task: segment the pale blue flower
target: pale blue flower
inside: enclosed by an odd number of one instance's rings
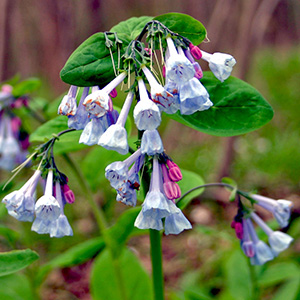
[[[72,85],[69,90],[68,94],[64,96],[58,108],[58,114],[63,115],[70,116],[74,116],[76,112],[77,108],[77,101],[76,99],[77,87]]]
[[[105,131],[106,130],[105,125],[106,120],[102,118],[93,118],[85,127],[80,137],[79,142],[90,146],[93,145],[98,144],[100,138]]]
[[[209,67],[214,74],[216,78],[222,82],[228,78],[231,74],[233,67],[236,63],[236,60],[231,55],[217,52],[213,54],[211,54],[207,53],[202,50],[201,49],[202,55],[202,59],[208,61],[209,65]]]
[[[89,87],[85,87],[82,94],[78,107],[74,116],[70,115],[68,118],[68,126],[69,128],[73,128],[77,130],[81,130],[84,129],[84,128],[90,120],[88,117],[88,114],[83,104],[84,99],[87,97],[89,91]]]
[[[166,79],[166,83],[165,87],[164,87],[167,92],[171,93],[173,97],[172,98],[168,97],[161,99],[161,105],[159,105],[159,109],[162,111],[163,111],[168,114],[173,114],[177,112],[180,108],[180,104],[179,95],[178,85],[174,82],[170,80]]]
[[[116,123],[110,126],[101,137],[98,144],[105,148],[109,150],[114,150],[122,154],[127,154],[129,149],[127,138],[127,133],[124,127],[134,95],[132,92],[129,92],[126,99]]]
[[[252,265],[261,265],[273,259],[274,259],[274,255],[272,251],[269,246],[265,243],[263,241],[259,240],[252,223],[250,219],[246,219],[247,224],[250,236],[254,244],[254,247],[255,255],[249,259]]]
[[[59,204],[57,200],[53,196],[53,170],[49,170],[47,177],[45,192],[43,196],[39,198],[35,205],[35,210],[36,218],[33,223],[31,230],[36,232],[40,234],[50,233],[52,226],[55,226],[55,222],[61,213],[61,209]]]
[[[151,156],[162,153],[164,150],[162,141],[159,134],[157,130],[156,129],[154,130],[146,130],[143,134],[141,142],[141,150],[142,154],[147,154]]]
[[[168,79],[173,81],[178,84],[181,83],[185,82],[193,78],[195,73],[194,67],[193,66],[191,62],[186,58],[184,54],[182,55],[178,54],[178,53],[174,44],[172,40],[173,39],[169,37],[165,40],[167,40],[169,56],[167,60],[166,61],[166,76]]]
[[[149,229],[162,230],[163,228],[163,224],[161,219],[157,218],[153,218],[152,216],[146,215],[144,214],[143,210],[141,210],[135,221],[134,226],[140,229]]]
[[[181,114],[185,115],[189,115],[194,113],[197,111],[201,111],[209,109],[213,104],[210,100],[208,92],[198,79],[192,77],[192,79],[184,83],[179,86],[180,109]]]
[[[293,240],[293,238],[287,234],[279,231],[274,231],[269,235],[269,239],[268,240],[272,250],[273,251],[275,255],[277,255],[281,252],[287,249]]]
[[[66,216],[64,214],[64,206],[61,187],[59,182],[55,182],[56,195],[56,199],[60,206],[60,210],[61,212],[58,218],[55,220],[50,228],[50,237],[54,237],[59,238],[65,236],[71,236],[73,235],[73,231],[68,221]]]
[[[146,87],[142,79],[139,79],[138,82],[139,86],[140,100],[135,107],[134,110],[133,114],[136,125],[139,130],[151,130],[155,129],[160,125],[161,119],[161,115],[158,107],[153,101],[149,99],[147,92]]]
[[[281,228],[288,226],[289,221],[293,204],[291,201],[285,200],[284,199],[276,200],[266,197],[259,195],[251,195],[252,198],[256,201],[257,201],[257,204],[273,213],[274,216]]]
[[[171,213],[165,219],[165,233],[166,235],[171,234],[178,234],[182,232],[183,230],[187,230],[192,228],[192,226],[182,212],[173,202],[169,200],[168,202],[170,210]]]

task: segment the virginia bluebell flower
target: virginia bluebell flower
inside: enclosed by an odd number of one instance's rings
[[[194,77],[190,80],[178,86],[179,88],[180,110],[181,114],[188,115],[192,114],[197,111],[201,111],[209,109],[213,104],[209,99],[209,95],[207,91],[197,78]]]
[[[121,154],[127,154],[129,148],[127,138],[127,133],[125,127],[124,129],[125,124],[132,102],[134,96],[133,92],[129,92],[127,96],[120,114],[117,120],[116,124],[111,125],[100,138],[98,144],[105,148],[109,150],[113,150],[118,152]]]
[[[167,113],[173,113],[177,111],[174,106],[174,102],[173,95],[168,91],[161,85],[159,84],[154,76],[147,67],[144,66],[142,69],[149,83],[151,90],[151,96],[153,101],[158,105],[159,109],[160,109]]]
[[[210,54],[201,50],[202,54],[202,59],[207,61],[209,63],[209,67],[214,74],[216,78],[222,82],[227,79],[230,75],[232,71],[233,67],[236,63],[236,60],[231,55],[217,52],[213,54]]]
[[[165,194],[168,199],[173,200],[178,199],[181,195],[181,191],[179,185],[175,182],[170,179],[169,173],[167,168],[165,164],[161,164],[163,179],[163,189]]]
[[[167,50],[169,54],[168,60],[167,58],[166,61],[166,76],[168,79],[173,81],[178,84],[181,83],[185,82],[193,78],[195,74],[195,71],[193,66],[189,60],[183,55],[178,54],[178,53],[171,37],[167,37],[166,41],[168,46]]]
[[[35,210],[36,218],[32,225],[31,230],[36,232],[42,234],[50,233],[52,228],[56,226],[56,221],[61,213],[60,205],[57,200],[53,196],[53,170],[50,169],[48,172],[45,190],[45,192],[43,196],[39,198],[35,205]]]
[[[107,111],[111,111],[112,109],[112,105],[111,100],[109,96],[110,92],[124,80],[127,74],[126,72],[123,72],[102,89],[93,92],[86,97],[83,103],[83,104],[88,112],[93,115],[99,118],[105,115]]]
[[[141,79],[139,79],[138,82],[139,89],[140,99],[136,106],[135,106],[133,114],[134,116],[134,120],[138,129],[141,130],[151,130],[155,129],[160,125],[161,119],[161,115],[158,107],[153,101],[149,99],[146,87],[144,81]]]
[[[68,126],[69,128],[73,128],[77,130],[81,130],[84,129],[87,124],[90,120],[83,104],[84,99],[86,98],[89,92],[89,87],[85,87],[82,93],[82,95],[77,109],[75,115],[69,115],[68,118]]]
[[[57,181],[55,184],[55,188],[56,194],[55,192],[57,202],[59,203],[60,209],[60,214],[58,218],[52,223],[55,223],[51,226],[50,231],[50,237],[55,237],[59,238],[65,236],[71,236],[73,235],[73,231],[64,213],[64,206],[65,204],[62,196],[63,194],[60,183]]]
[[[291,212],[292,206],[293,208],[293,203],[290,201],[282,199],[276,200],[266,197],[259,195],[251,195],[252,198],[256,201],[257,201],[257,204],[271,212],[274,216],[281,228],[283,228],[287,226],[290,218]]]
[[[244,217],[242,221],[243,231],[243,235],[241,241],[241,247],[243,251],[247,257],[254,257],[255,253],[255,247],[254,243],[251,239],[249,230],[248,226],[247,221]]]
[[[107,127],[106,128],[107,121],[105,116],[101,118],[92,118],[92,120],[88,123],[86,125],[80,137],[79,142],[90,146],[93,145],[98,144],[100,138],[105,131]]]
[[[278,231],[273,231],[256,213],[252,212],[250,216],[262,229],[268,236],[269,242],[270,245],[273,252],[276,256],[281,252],[288,248],[291,243],[293,240],[293,238],[286,234],[282,232]]]
[[[20,190],[11,193],[4,197],[5,198],[1,201],[5,204],[9,214],[15,218],[20,221],[27,221],[32,222],[34,218],[35,202],[35,192],[37,184],[41,175],[41,171],[37,170],[33,175],[23,186]]]
[[[171,98],[167,98],[168,101],[165,101],[161,103],[164,105],[159,105],[159,109],[162,111],[163,111],[168,114],[173,114],[177,112],[180,108],[179,93],[178,89],[178,85],[174,82],[173,81],[166,78],[166,83],[164,87],[166,91],[167,91],[172,94],[173,97],[170,99]]]
[[[141,150],[142,154],[146,154],[150,156],[154,156],[153,155],[162,153],[164,150],[162,141],[158,132],[155,128],[154,130],[146,130],[143,134],[141,142]]]
[[[69,90],[68,94],[64,96],[59,106],[58,110],[58,114],[63,115],[70,116],[74,116],[76,112],[77,108],[76,94],[77,92],[78,87],[72,85]]]
[[[272,251],[268,245],[259,239],[256,233],[253,225],[250,219],[246,219],[246,221],[248,228],[249,233],[252,240],[254,244],[254,249],[255,253],[253,257],[250,257],[250,261],[252,265],[261,265],[273,259],[274,259],[274,255]]]

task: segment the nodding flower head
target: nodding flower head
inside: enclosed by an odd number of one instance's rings
[[[139,79],[138,82],[139,86],[140,100],[135,107],[133,112],[134,116],[134,120],[138,129],[141,130],[151,130],[155,129],[160,125],[161,121],[161,115],[158,107],[153,101],[149,99],[146,88],[145,84],[142,79]]]
[[[163,149],[163,144],[159,134],[157,130],[146,130],[143,134],[141,142],[141,150],[142,154],[146,154],[152,156],[156,154],[159,154],[163,152],[164,148]]]
[[[106,118],[93,118],[85,127],[80,137],[79,142],[90,146],[93,145],[98,144],[99,140],[106,129]]]
[[[187,81],[194,77],[195,71],[193,66],[191,62],[186,58],[184,54],[182,55],[178,54],[178,53],[174,44],[171,37],[168,37],[167,40],[169,57],[166,61],[166,76],[168,79],[173,81],[179,84]]]
[[[69,116],[73,116],[76,114],[77,106],[76,96],[77,88],[76,86],[71,86],[67,95],[64,96],[59,106],[58,110],[58,114]]]

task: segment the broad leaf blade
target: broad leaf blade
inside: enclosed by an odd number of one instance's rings
[[[149,277],[134,254],[127,249],[124,248],[119,258],[119,263],[121,274],[121,279],[126,293],[127,299],[136,300],[152,300],[152,291]],[[108,250],[104,250],[96,259],[92,270],[91,279],[91,292],[94,300],[123,300],[123,295],[118,287],[116,275],[113,268],[113,262],[110,254]]]
[[[202,23],[190,16],[185,14],[179,13],[168,13],[156,17],[153,19],[159,21],[169,28],[171,30],[189,39],[194,45],[198,45],[205,39],[206,35],[206,30]]]
[[[102,87],[112,80],[115,76],[110,53],[109,49],[105,46],[105,38],[104,33],[100,32],[93,35],[83,42],[71,55],[60,73],[61,79],[68,84],[80,86],[90,86],[99,85]],[[127,46],[129,42],[126,38],[126,36],[120,34],[118,36],[122,43],[123,48]],[[118,55],[116,47],[111,48],[114,58],[115,66],[117,66]],[[114,42],[114,37],[110,35],[110,40]],[[121,50],[121,56],[123,53]]]
[[[4,252],[0,253],[0,276],[4,276],[18,271],[25,268],[39,258],[39,255],[35,252],[29,249],[25,249],[27,250],[16,250],[8,252]]]
[[[197,112],[191,115],[184,115],[178,114],[171,116],[175,120],[199,131],[209,134],[219,136],[233,136],[242,134],[256,130],[271,120],[273,116],[273,111],[270,105],[256,89],[247,83],[237,78],[231,77],[222,83],[216,79],[211,72],[204,72],[204,76],[201,81],[209,93],[210,98],[214,105],[206,111]]]
[[[126,34],[129,40],[135,39],[140,33],[143,29],[146,24],[147,23],[153,19],[153,17],[145,16],[141,16],[143,17],[133,17],[125,21],[123,21],[118,24],[114,26],[110,29],[111,32],[115,32],[118,34]]]
[[[16,97],[17,97],[28,94],[38,89],[41,85],[41,81],[37,78],[28,78],[28,79],[23,81],[16,84],[13,88],[12,94]]]

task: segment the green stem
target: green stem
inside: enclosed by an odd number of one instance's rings
[[[161,236],[160,232],[156,230],[150,229],[150,236],[151,250],[152,272],[153,285],[154,295],[154,299],[157,300],[164,300],[164,280],[163,276],[162,257],[162,249]]]
[[[113,241],[107,232],[107,224],[104,213],[98,206],[94,199],[93,194],[85,178],[76,162],[67,154],[62,154],[63,157],[73,170],[75,174],[78,178],[79,183],[82,189],[86,196],[86,198],[90,205],[92,209],[96,219],[99,229],[100,233],[103,237],[105,243],[110,252],[117,281],[118,285],[118,290],[120,295],[120,299],[124,300],[128,300],[124,283],[122,276],[119,258],[114,250]]]

